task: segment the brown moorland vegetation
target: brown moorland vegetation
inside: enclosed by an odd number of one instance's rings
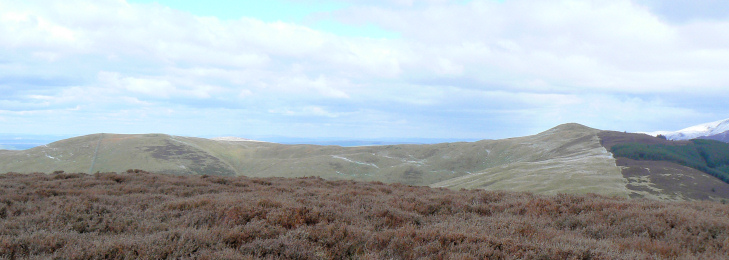
[[[573,195],[541,196],[532,194],[473,190],[456,191],[404,185],[347,181],[329,181],[319,178],[261,178],[163,175],[130,170],[126,173],[71,174],[58,172],[53,174],[3,174],[0,179],[0,258],[112,259],[133,258],[156,259],[239,259],[244,258],[329,259],[505,259],[516,258],[545,259],[727,259],[729,255],[729,205],[713,202],[667,202]]]
[[[686,166],[667,159],[661,160],[637,160],[633,158],[621,157],[618,152],[613,154],[623,176],[628,182],[627,188],[631,191],[630,198],[648,198],[666,200],[704,200],[725,201],[729,200],[729,184],[714,176],[704,171]],[[613,147],[628,144],[640,144],[653,147],[660,146],[671,147],[690,146],[694,141],[671,141],[643,134],[618,132],[614,131],[603,131],[598,134],[601,144],[610,152]],[[713,154],[718,158],[723,152]]]

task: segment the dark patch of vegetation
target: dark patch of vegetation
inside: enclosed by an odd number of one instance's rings
[[[319,259],[684,259],[726,259],[729,251],[729,205],[709,202],[674,203],[601,197],[596,195],[578,196],[573,195],[539,196],[531,194],[469,190],[456,191],[404,185],[347,181],[327,181],[320,178],[256,178],[208,176],[179,176],[148,173],[140,170],[130,170],[123,174],[101,173],[92,175],[64,173],[27,175],[11,173],[0,176],[0,258],[93,259],[141,258],[146,259],[248,259],[252,258]]]
[[[624,143],[613,145],[610,150],[617,157],[623,157],[638,160],[669,161],[705,172],[729,184],[729,144],[717,141],[709,140],[695,139],[683,145],[670,145],[658,143],[650,144],[635,142]]]
[[[142,148],[143,151],[151,153],[152,158],[169,161],[180,160],[190,161],[188,169],[178,171],[182,174],[186,174],[193,173],[215,175],[235,175],[235,171],[229,168],[224,162],[219,159],[204,152],[193,150],[190,146],[174,143],[168,140],[165,140],[165,145],[157,146],[149,146]]]
[[[615,145],[629,143],[657,144],[670,145],[686,145],[690,143],[690,141],[675,141],[658,138],[645,134],[631,133],[627,133],[612,131],[602,131],[598,134],[601,144],[609,151]]]

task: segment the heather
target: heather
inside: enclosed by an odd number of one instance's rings
[[[713,202],[664,202],[603,197],[596,195],[571,195],[545,196],[526,193],[442,189],[375,182],[331,181],[318,178],[265,178],[164,175],[131,170],[125,173],[72,174],[68,173],[0,174],[0,258],[113,259],[137,258],[152,259],[243,259],[248,258],[281,259],[498,259],[727,259],[729,254],[729,205]]]

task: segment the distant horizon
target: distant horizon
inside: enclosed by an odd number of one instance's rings
[[[236,134],[190,136],[165,133],[121,133],[103,132],[103,134],[119,134],[126,135],[149,134],[161,134],[177,136],[193,137],[210,139],[222,137],[233,137],[249,139],[253,141],[260,141],[283,144],[336,145],[346,147],[381,145],[410,144],[432,144],[452,142],[474,142],[484,140],[494,140],[520,137],[537,134],[563,124],[571,124],[569,123],[562,123],[535,133],[521,136],[513,136],[501,138],[463,138],[441,137],[366,137],[362,138],[352,137],[338,137],[334,136],[326,137],[309,137],[274,135],[264,135],[252,136]],[[0,133],[0,150],[4,149],[13,150],[23,150],[65,139],[88,135],[101,134],[101,133],[91,133],[70,135],[54,134],[47,135],[39,134]],[[671,132],[675,130],[659,130],[648,132],[633,132],[636,133],[646,133]],[[722,119],[709,122],[703,124],[725,121],[729,119]],[[600,129],[598,130],[617,131],[623,131],[625,130],[607,129]],[[687,126],[674,131],[676,131],[693,126]],[[574,122],[570,122],[590,127],[590,126]]]
[[[251,137],[241,136],[230,135],[226,136],[184,136],[187,137],[192,137],[210,139],[218,137],[237,137],[250,139],[254,141],[260,141],[283,144],[300,144],[323,145],[336,145],[346,147],[381,145],[414,144],[432,144],[450,142],[473,142],[488,139],[482,139],[474,138],[470,139],[466,138],[399,138],[395,137],[375,138],[357,138],[335,137],[312,137],[266,136]],[[70,135],[33,135],[11,134],[0,134],[0,150],[4,149],[11,150],[24,150],[71,138],[101,133],[94,133],[92,134]],[[122,134],[126,135],[145,134],[165,134],[163,133],[103,133],[106,134]],[[5,136],[11,136],[11,139],[6,139]],[[24,139],[13,139],[19,137]]]
[[[0,133],[0,145],[9,143],[4,143],[4,141],[13,140],[20,142],[27,140],[41,140],[53,142],[76,137],[99,134],[141,135],[150,134],[160,134],[176,136],[192,137],[210,139],[224,137],[233,137],[249,139],[255,141],[261,141],[285,144],[318,144],[356,142],[364,142],[371,143],[382,142],[390,144],[400,143],[403,144],[415,144],[419,143],[426,144],[430,144],[442,142],[470,142],[484,140],[492,140],[519,137],[522,136],[511,136],[500,138],[490,138],[486,137],[482,138],[476,137],[466,138],[448,137],[399,137],[395,136],[371,137],[326,136],[313,136],[313,137],[289,135],[248,135],[244,134],[198,135],[185,135],[156,132],[129,132],[125,133],[115,132],[97,132],[95,133],[69,134],[33,134],[11,133]],[[537,134],[563,124],[559,124],[525,136]]]

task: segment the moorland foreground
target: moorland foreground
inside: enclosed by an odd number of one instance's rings
[[[270,258],[308,259],[508,259],[513,258],[552,259],[728,259],[729,250],[729,205],[709,201],[667,202],[587,195],[537,195],[529,193],[475,190],[457,190],[347,180],[329,181],[317,177],[301,178],[267,178],[164,175],[131,170],[125,173],[70,174],[66,173],[0,174],[0,258],[109,259],[136,258],[157,259],[188,258],[213,259]]]

